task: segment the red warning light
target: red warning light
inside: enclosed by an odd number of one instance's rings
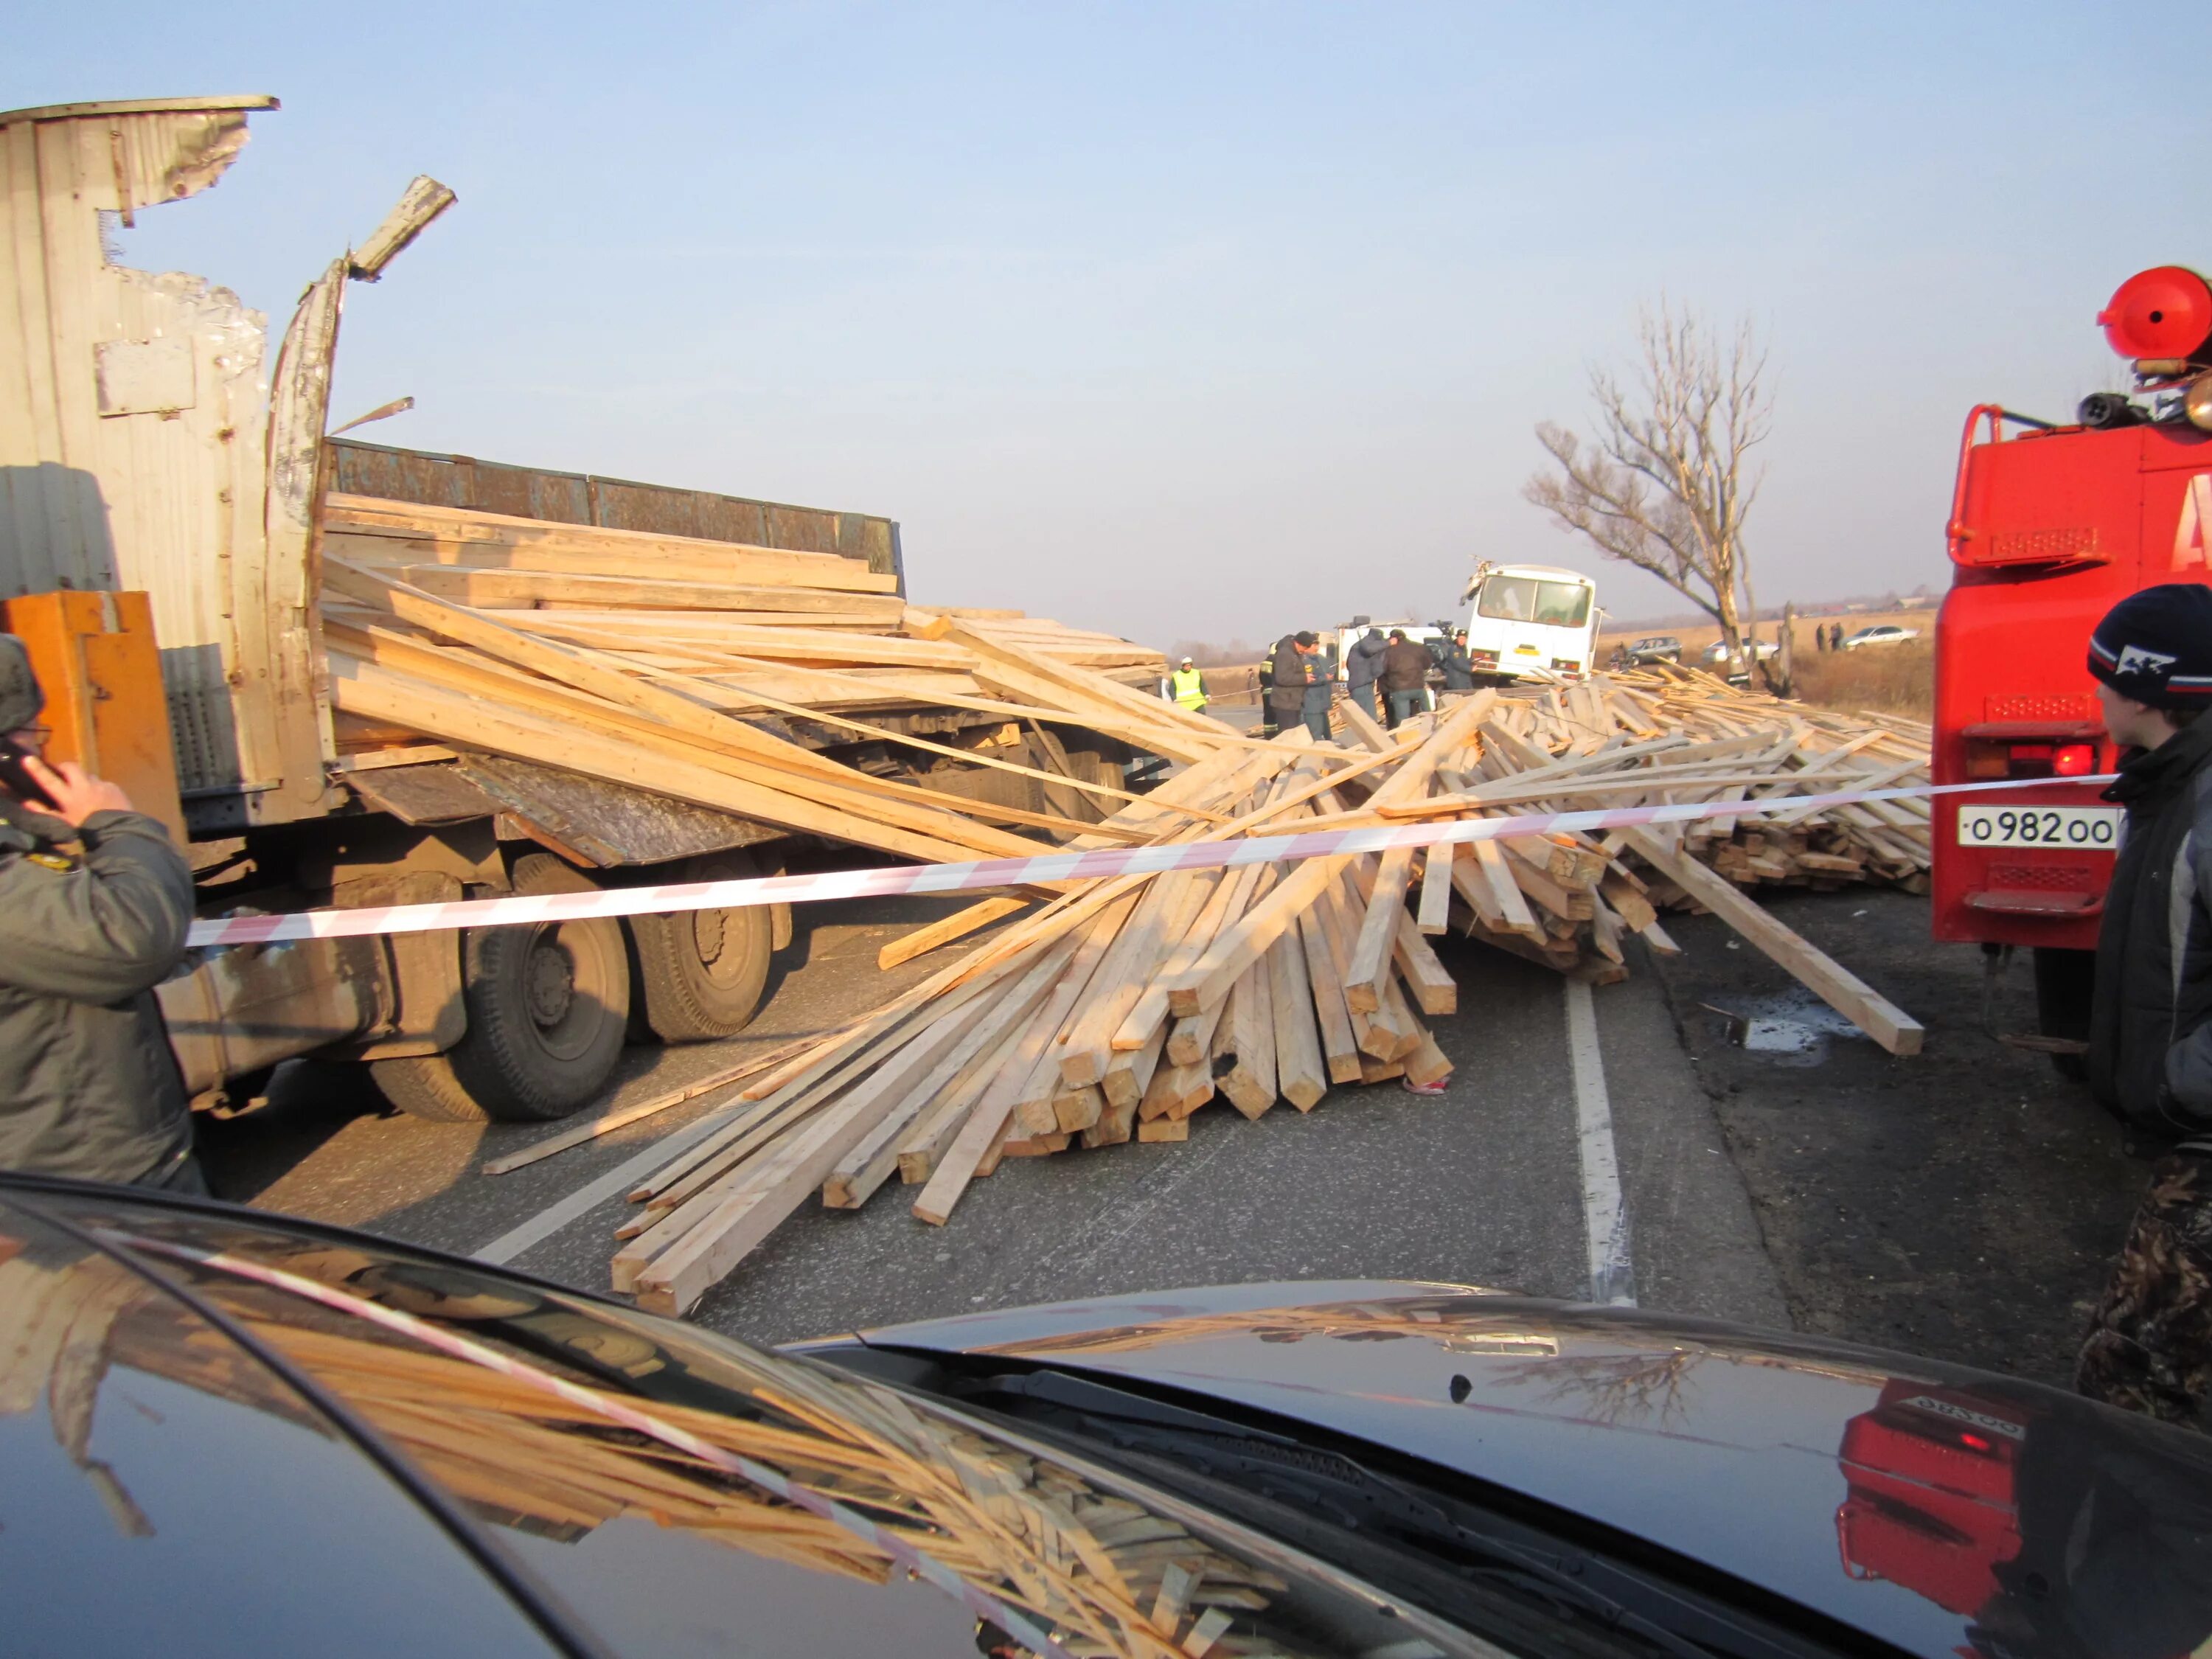
[[[2060,776],[2075,777],[2090,775],[2095,766],[2095,750],[2092,744],[2079,744],[2059,746],[2054,755],[2052,767],[2054,774]]]
[[[2180,266],[2163,266],[2142,271],[2123,283],[2098,317],[2112,349],[2124,359],[2193,360],[2212,334],[2212,286],[2195,272]]]

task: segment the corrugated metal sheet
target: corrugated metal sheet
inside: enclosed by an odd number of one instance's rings
[[[265,319],[201,277],[137,271],[108,263],[102,244],[101,212],[124,217],[213,185],[246,143],[247,112],[274,107],[273,98],[244,97],[160,104],[82,105],[0,114],[0,592],[20,594],[62,588],[139,588],[151,596],[183,787],[191,801],[228,797],[240,819],[295,817],[324,795],[319,766],[295,782],[292,805],[243,797],[283,793],[289,699],[307,691],[298,659],[272,673],[268,640],[300,619],[300,582],[270,583],[264,525],[266,438]],[[266,695],[252,700],[233,696],[247,681]]]
[[[341,492],[564,522],[727,541],[798,551],[831,552],[864,562],[872,571],[902,575],[896,524],[885,518],[785,505],[702,491],[401,449],[346,440],[331,441],[334,489]]]

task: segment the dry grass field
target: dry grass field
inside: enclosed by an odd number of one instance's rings
[[[1933,715],[1935,608],[1923,608],[1799,620],[1794,649],[1799,696],[1814,706],[1841,710],[1867,709],[1929,720]],[[1902,644],[1860,649],[1838,655],[1816,652],[1814,646],[1814,628],[1840,622],[1847,635],[1875,624],[1892,623],[1918,630],[1918,637]],[[1719,629],[1707,626],[1610,631],[1600,637],[1601,661],[1613,647],[1653,633],[1671,633],[1683,641],[1685,661],[1698,666],[1701,653],[1718,638]],[[1772,624],[1762,624],[1762,637],[1771,638]]]

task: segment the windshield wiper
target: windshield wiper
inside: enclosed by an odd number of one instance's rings
[[[1302,1534],[1318,1553],[1364,1558],[1346,1565],[1494,1638],[1548,1654],[1571,1650],[1609,1659],[1665,1655],[1669,1659],[1796,1659],[1829,1650],[1522,1524],[1375,1468],[1340,1447],[1224,1415],[1204,1404],[1185,1405],[1066,1372],[1040,1370],[944,1379],[948,1394],[1115,1453],[1153,1480],[1176,1486],[1265,1528]]]

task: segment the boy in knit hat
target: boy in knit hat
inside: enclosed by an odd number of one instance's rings
[[[2089,1082],[2099,1102],[2161,1153],[2080,1358],[2076,1386],[2082,1394],[2166,1420],[2212,1430],[2212,721],[2199,718],[2212,703],[2212,586],[2173,583],[2143,589],[2117,605],[2094,632],[2087,655],[2108,733],[2123,753],[2118,779],[2106,797],[2126,808],[2125,830],[2106,905],[2098,947],[2088,1060]]]

